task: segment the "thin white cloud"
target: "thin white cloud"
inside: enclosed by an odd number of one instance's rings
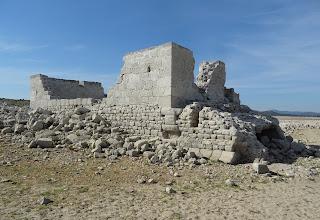
[[[269,15],[275,14],[279,12],[283,11],[283,8],[279,8],[275,9],[266,11],[263,11],[251,14],[246,15],[242,18],[252,18],[264,16]]]
[[[320,65],[319,61],[320,57],[320,9],[309,9],[309,13],[302,9],[292,7],[281,11],[281,13],[276,12],[270,12],[271,18],[268,13],[263,13],[257,14],[253,22],[259,25],[259,32],[254,32],[237,36],[233,41],[225,44],[226,49],[229,51],[229,61],[228,61],[231,81],[226,84],[242,91],[245,90],[268,94],[286,94],[290,95],[294,93],[308,93],[313,94],[320,93],[320,73],[319,75]],[[268,22],[273,19],[278,19],[277,22]],[[248,24],[253,20],[248,18]],[[253,69],[258,72],[252,72]]]
[[[39,49],[46,48],[49,46],[47,45],[30,45],[13,42],[4,41],[0,41],[0,52],[19,52],[30,51]]]

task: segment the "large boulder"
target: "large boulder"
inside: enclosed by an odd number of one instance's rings
[[[34,140],[32,140],[29,144],[29,148],[38,148],[36,147],[43,148],[54,148],[55,146],[54,142],[52,138],[38,138]]]

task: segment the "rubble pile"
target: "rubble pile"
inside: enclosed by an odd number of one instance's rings
[[[205,164],[210,160],[218,160],[228,163],[234,163],[229,160],[230,155],[224,153],[236,149],[221,149],[224,145],[214,147],[211,151],[195,148],[196,140],[184,139],[184,132],[179,138],[169,139],[161,137],[153,137],[149,135],[135,135],[131,134],[108,119],[106,115],[83,107],[67,110],[53,112],[39,108],[32,110],[27,107],[16,107],[3,104],[0,107],[0,122],[1,136],[10,136],[13,142],[31,148],[61,148],[80,149],[86,151],[96,158],[104,158],[115,160],[122,156],[137,157],[144,157],[152,164],[165,163],[168,167],[176,164],[193,165]],[[214,126],[221,123],[226,131],[237,132],[237,139],[236,152],[240,155],[247,155],[246,159],[263,158],[271,162],[293,159],[299,155],[308,156],[319,156],[319,151],[299,143],[292,142],[292,138],[271,137],[282,133],[273,133],[280,127],[274,127],[277,123],[275,119],[260,115],[255,115],[251,113],[233,113],[223,112],[205,107],[197,109],[200,118],[195,117],[192,109],[188,105],[179,116],[178,123],[186,123],[185,120],[198,120],[205,126],[200,129],[210,129],[210,123],[210,119],[216,122]],[[209,113],[214,111],[215,114]],[[236,163],[241,162],[239,159]]]

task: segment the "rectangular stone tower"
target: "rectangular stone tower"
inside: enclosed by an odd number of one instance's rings
[[[198,88],[194,83],[194,77],[193,73],[194,69],[194,60],[192,51],[177,44],[171,42],[162,45],[145,49],[127,54],[123,59],[123,65],[119,81],[114,87],[110,89],[106,100],[107,104],[114,105],[145,104],[157,104],[163,107],[183,107],[189,102],[203,99]]]

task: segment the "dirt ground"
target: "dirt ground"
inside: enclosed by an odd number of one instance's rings
[[[141,158],[135,159],[124,157],[120,160],[114,161],[89,157],[87,152],[68,149],[52,149],[48,150],[34,149],[9,144],[9,137],[0,137],[0,219],[6,220],[11,219],[289,219],[320,219],[320,178],[318,174],[320,170],[320,158],[300,158],[292,164],[272,164],[269,168],[276,173],[271,176],[253,174],[251,164],[245,164],[233,166],[220,163],[215,163],[193,167],[186,166],[172,168],[156,165],[151,165]],[[298,130],[292,135],[296,138],[305,138],[305,142],[320,145],[320,129]],[[43,196],[54,201],[47,205],[40,205],[38,200]],[[170,181],[176,193],[170,194],[166,193],[165,188]],[[140,183],[136,181],[144,177],[147,180],[153,178],[155,183]],[[236,182],[237,186],[226,186],[225,181],[230,178]],[[171,175],[177,171],[179,176]]]
[[[302,128],[297,127],[291,135],[297,140],[301,140],[305,143],[311,145],[320,145],[320,129],[305,128],[301,129]],[[305,125],[312,125],[319,128],[320,126],[320,117],[300,117],[282,116],[278,116],[277,119],[283,122],[292,122],[296,123],[297,122],[301,123]]]

